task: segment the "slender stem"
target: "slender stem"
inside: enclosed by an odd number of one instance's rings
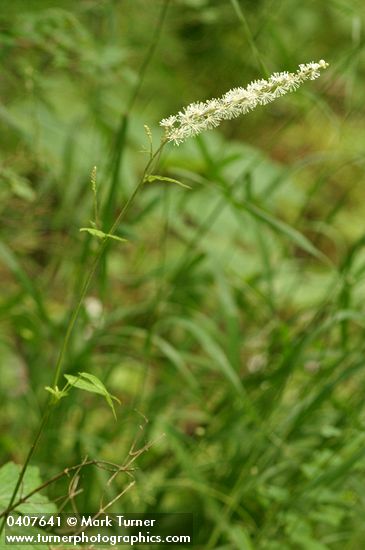
[[[157,47],[167,12],[170,0],[164,0],[151,41],[150,45],[141,65],[139,69],[136,84],[131,94],[123,113],[122,113],[116,134],[114,149],[111,155],[110,169],[111,173],[111,181],[107,199],[104,206],[103,225],[103,229],[108,226],[112,219],[112,214],[117,190],[118,180],[124,153],[127,137],[129,116],[134,107],[144,81],[146,72]]]
[[[56,365],[56,370],[53,384],[54,388],[58,384],[66,351],[67,350],[70,338],[81,308],[85,297],[100,260],[108,243],[108,238],[105,238],[101,244],[93,262],[87,277],[83,285],[79,299],[70,319]],[[121,221],[143,185],[147,174],[153,162],[160,154],[165,144],[163,141],[159,148],[148,162],[138,183],[134,190],[121,210],[115,221],[108,232],[109,235],[113,235],[117,229]]]
[[[79,298],[69,320],[66,331],[58,357],[56,362],[53,386],[57,386],[62,372],[62,368],[72,333],[86,295],[99,263],[108,244],[108,238],[105,238],[101,244],[82,287]],[[14,509],[14,502],[25,475],[26,470],[33,455],[46,425],[55,402],[50,398],[36,435],[27,455],[23,466],[21,470],[7,509],[0,516],[3,520],[0,526],[0,536],[4,528],[7,516],[10,510]],[[128,106],[128,112],[132,109],[141,88],[148,65],[154,53],[167,11],[170,0],[164,0],[151,45],[144,60],[140,69],[138,83],[130,99]],[[154,155],[150,159],[145,168],[141,178],[131,195],[122,209],[108,232],[110,236],[114,234],[128,209],[144,184],[145,178],[155,159],[159,160],[163,148],[166,142],[163,140],[160,146]],[[98,214],[95,210],[95,218]]]
[[[92,264],[92,265],[83,285],[77,304],[70,318],[56,364],[54,380],[54,388],[58,383],[62,372],[62,368],[67,350],[69,345],[69,341],[86,295],[100,260],[107,244],[108,238],[105,238],[102,242]],[[51,412],[56,403],[50,398],[33,442],[30,448],[20,473],[9,503],[2,522],[0,526],[0,536],[3,531],[8,513],[12,509],[15,499],[23,480],[30,461],[36,449]],[[152,166],[155,160],[159,158],[166,141],[163,140],[160,146],[148,162],[139,181],[134,190],[123,207],[109,231],[109,235],[113,235],[116,231],[123,218],[141,189]]]

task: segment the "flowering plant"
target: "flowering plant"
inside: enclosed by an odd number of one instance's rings
[[[316,63],[314,62],[299,65],[299,69],[293,74],[286,71],[272,74],[268,80],[262,79],[251,82],[246,88],[238,87],[230,90],[220,98],[190,104],[176,115],[172,115],[162,120],[159,124],[165,129],[165,140],[174,142],[177,146],[188,138],[197,135],[204,131],[218,126],[222,120],[231,119],[248,112],[260,105],[264,105],[287,93],[294,91],[306,80],[314,80],[320,76],[320,70],[325,68],[329,65],[323,59]]]

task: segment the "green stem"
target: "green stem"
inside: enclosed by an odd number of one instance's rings
[[[54,381],[52,385],[57,386],[62,372],[62,368],[73,330],[84,300],[100,260],[107,244],[107,238],[105,238],[101,244],[84,283],[77,303],[70,318],[58,358],[56,363]],[[48,402],[44,415],[42,417],[41,422],[33,442],[30,448],[20,473],[9,503],[6,510],[11,509],[23,480],[30,461],[36,449],[42,434],[47,424],[51,412],[55,404],[51,396]],[[159,158],[166,141],[162,141],[160,146],[148,162],[138,183],[114,222],[109,231],[109,235],[113,235],[116,231],[123,218],[141,189],[152,166],[155,160]],[[6,513],[0,527],[0,536],[4,528],[8,513]]]
[[[107,199],[104,207],[103,224],[102,229],[106,229],[112,218],[113,207],[116,195],[119,175],[123,159],[127,136],[129,116],[134,107],[144,81],[145,75],[152,58],[157,47],[167,12],[170,0],[164,0],[152,38],[149,48],[144,58],[138,73],[137,81],[134,89],[132,92],[124,112],[122,113],[116,136],[114,150],[112,154],[110,170],[111,170],[111,182]]]
[[[54,388],[58,384],[66,351],[68,347],[70,338],[85,297],[98,265],[105,249],[108,243],[108,239],[106,237],[102,243],[90,269],[90,271],[83,285],[79,299],[70,319],[56,365],[56,370],[53,384]],[[108,232],[109,235],[113,235],[118,227],[124,216],[143,185],[149,170],[154,161],[160,154],[165,144],[163,141],[159,148],[148,162],[140,179],[132,194],[130,196]]]

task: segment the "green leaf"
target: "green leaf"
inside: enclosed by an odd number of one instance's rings
[[[21,467],[11,462],[8,462],[0,468],[0,512],[4,511],[9,504],[20,472]],[[19,505],[12,513],[33,514],[52,514],[57,513],[57,509],[55,505],[49,501],[47,497],[43,496],[40,492],[37,492],[25,502]],[[20,499],[42,485],[42,481],[39,474],[39,469],[34,466],[28,466],[17,499]],[[45,545],[27,545],[27,550],[40,550],[49,548]],[[0,539],[0,550],[7,550],[10,546],[5,544],[4,535],[4,530]],[[12,550],[24,550],[24,545],[11,545]]]
[[[86,228],[80,228],[80,232],[87,232],[93,236],[94,236],[100,239],[104,239],[108,238],[121,242],[127,242],[127,240],[125,239],[109,233],[106,233],[100,230],[93,228],[88,227]]]
[[[236,204],[248,212],[254,217],[262,222],[266,223],[270,227],[277,232],[282,234],[288,238],[297,246],[314,257],[320,260],[327,265],[333,267],[333,265],[329,258],[319,250],[303,235],[298,231],[284,222],[275,218],[263,210],[252,203],[247,202]]]
[[[187,366],[185,361],[181,352],[176,350],[169,342],[158,336],[155,336],[153,340],[156,346],[169,360],[177,369],[192,389],[197,390],[199,387],[198,382]]]
[[[110,394],[107,389],[101,381],[95,376],[88,373],[81,372],[78,377],[71,375],[64,375],[70,385],[82,390],[92,393],[95,393],[103,396],[112,410],[113,414],[116,420],[116,415],[114,407],[113,400],[120,404],[120,400],[116,397]]]
[[[193,336],[212,359],[212,367],[217,366],[222,373],[230,382],[239,394],[245,394],[245,392],[240,378],[237,373],[229,362],[223,350],[210,334],[199,324],[188,319],[174,317],[170,317],[168,322],[174,325],[179,325],[186,329]]]
[[[171,178],[163,176],[157,175],[148,175],[147,177],[146,175],[144,182],[151,183],[158,181],[166,182],[170,183],[174,183],[182,187],[189,189],[191,189],[191,187],[186,184],[183,183],[178,180]]]
[[[20,472],[20,466],[12,462],[8,462],[0,468],[0,511],[5,510],[9,503]],[[49,501],[47,497],[43,496],[39,493],[36,493],[25,502],[20,505],[16,510],[25,513],[55,513],[57,510],[55,505]],[[18,498],[24,496],[42,484],[38,467],[32,466],[28,466],[22,483],[22,487],[18,494]]]

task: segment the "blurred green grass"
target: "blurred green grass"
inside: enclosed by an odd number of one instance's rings
[[[44,480],[87,456],[117,462],[124,460],[137,436],[140,445],[157,440],[137,461],[136,485],[114,509],[140,512],[193,511],[197,519],[196,538],[200,548],[274,549],[361,549],[365,542],[363,522],[365,450],[364,425],[364,196],[363,154],[364,18],[361,1],[304,2],[239,1],[259,59],[269,71],[292,70],[300,63],[325,58],[331,66],[321,78],[275,103],[178,147],[170,147],[159,170],[192,186],[190,191],[161,183],[147,185],[119,229],[129,244],[109,246],[74,332],[65,367],[67,373],[89,372],[98,376],[122,402],[116,423],[102,399],[76,391],[60,403],[34,458]],[[89,174],[95,164],[98,168],[97,180],[104,224],[115,216],[133,189],[147,160],[144,124],[150,125],[157,145],[159,134],[158,121],[192,101],[216,96],[263,74],[232,1],[190,0],[171,2],[133,109],[126,112],[155,31],[163,2],[137,1],[24,2],[16,0],[0,7],[1,106],[0,195],[1,222],[0,249],[1,302],[0,362],[2,411],[0,436],[1,460],[22,463],[39,421],[74,297],[95,253],[95,242],[78,231],[94,216]],[[83,492],[75,498],[80,510],[97,509],[107,479],[100,470],[83,472]],[[66,480],[48,489],[53,500],[68,492]],[[123,479],[107,489],[110,500],[123,488]]]

